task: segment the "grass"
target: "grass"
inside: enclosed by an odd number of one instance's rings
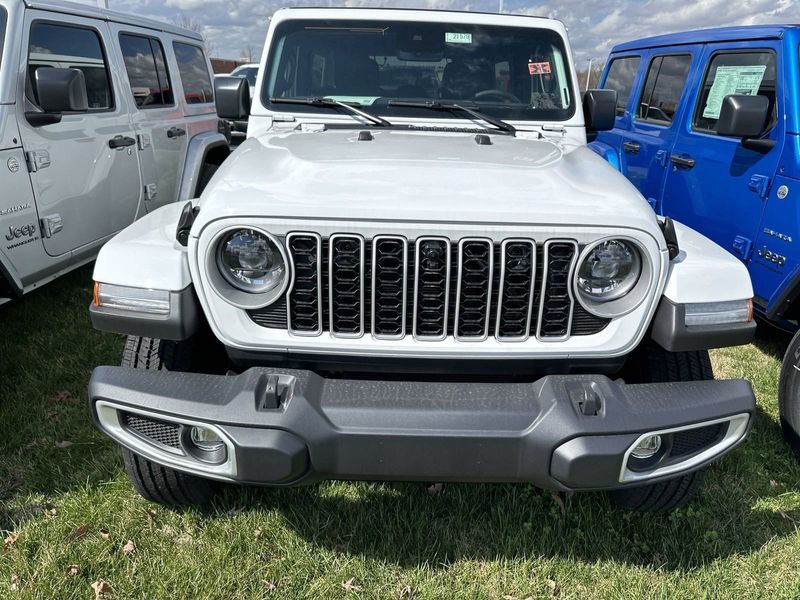
[[[0,526],[6,539],[0,559],[0,598],[94,598],[93,582],[107,581],[113,598],[617,598],[800,598],[800,469],[782,442],[777,419],[776,388],[780,357],[788,340],[763,328],[754,346],[713,352],[717,377],[744,377],[754,382],[760,409],[750,440],[711,469],[700,497],[687,507],[668,515],[638,515],[612,509],[601,494],[579,494],[562,499],[526,485],[448,485],[435,494],[418,484],[333,483],[284,491],[232,490],[207,510],[170,510],[149,504],[136,495],[126,479],[116,447],[93,428],[86,405],[85,386],[94,365],[118,363],[123,339],[93,331],[87,317],[91,271],[84,268],[15,303],[0,307]],[[124,552],[130,539],[136,550]]]

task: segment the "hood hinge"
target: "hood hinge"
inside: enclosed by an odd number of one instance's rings
[[[757,194],[763,200],[767,199],[770,186],[770,178],[764,175],[756,174],[757,175],[752,175],[748,183],[749,190]]]

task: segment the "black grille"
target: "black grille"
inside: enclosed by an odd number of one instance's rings
[[[721,438],[728,426],[727,422],[710,425],[675,433],[672,440],[672,447],[670,451],[670,457],[690,455],[703,450]]]
[[[416,336],[437,338],[444,337],[447,329],[449,265],[449,244],[446,240],[434,239],[426,239],[418,243],[416,301]]]
[[[362,239],[354,236],[341,236],[333,238],[330,247],[330,255],[329,266],[330,272],[329,285],[332,291],[331,296],[330,330],[335,334],[346,335],[360,335],[363,331],[363,294],[364,244]]]
[[[570,329],[570,322],[573,305],[569,289],[571,283],[570,276],[571,266],[578,247],[572,242],[550,242],[546,248],[546,268],[544,298],[542,303],[541,322],[539,328],[539,338],[560,338],[569,335]]]
[[[156,443],[173,448],[180,448],[180,426],[176,424],[134,414],[126,412],[121,412],[122,425],[128,429]]]
[[[386,337],[401,337],[405,334],[404,312],[406,297],[407,274],[405,266],[407,262],[407,249],[406,241],[401,238],[378,238],[373,245],[372,275],[374,296],[372,308],[374,324],[371,329],[373,334]]]
[[[289,295],[290,319],[289,327],[294,331],[309,333],[321,331],[320,312],[319,274],[321,267],[320,260],[321,242],[315,235],[298,234],[288,237],[288,248],[292,260],[294,277],[292,289]]]
[[[498,337],[504,339],[523,338],[527,336],[528,332],[534,277],[536,253],[533,242],[523,241],[512,241],[505,244],[505,250],[502,258],[500,292],[501,301],[497,329]]]
[[[330,241],[311,234],[290,234],[286,245],[295,266],[294,284],[289,294],[268,307],[248,312],[253,321],[262,327],[274,329],[289,329],[299,334],[333,330],[336,334],[357,336],[371,333],[378,337],[401,338],[412,333],[419,338],[435,340],[454,335],[457,326],[459,338],[483,339],[488,327],[489,335],[508,342],[537,336],[542,339],[593,335],[605,329],[611,321],[592,315],[570,297],[570,270],[580,248],[573,241],[549,241],[545,259],[545,247],[528,240],[509,240],[503,245],[484,240],[466,239],[459,243],[440,238],[423,238],[413,242],[394,236],[379,236],[367,242],[355,235],[334,236]],[[403,323],[404,297],[406,319]]]

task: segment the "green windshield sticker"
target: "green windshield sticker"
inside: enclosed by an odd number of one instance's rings
[[[704,118],[716,119],[720,117],[722,102],[727,95],[757,95],[766,70],[766,65],[754,65],[752,66],[721,66],[717,68],[714,81],[709,94],[703,114]]]
[[[446,43],[457,44],[472,44],[473,40],[471,33],[465,33],[445,32],[445,39]]]

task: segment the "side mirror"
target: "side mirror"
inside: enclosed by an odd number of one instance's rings
[[[717,134],[721,136],[747,138],[759,136],[764,130],[769,111],[769,102],[767,97],[758,95],[729,95],[724,98],[721,107],[720,114],[716,128]]]
[[[60,114],[66,112],[84,112],[88,110],[88,99],[84,73],[77,69],[42,67],[36,70],[34,77],[34,84],[39,107],[47,114]]]
[[[236,121],[241,120],[245,120],[249,117],[250,109],[250,94],[248,81],[244,78],[236,77],[225,76],[221,77],[216,77],[214,83],[217,115],[221,118]]]
[[[608,89],[594,89],[585,91],[583,104],[586,129],[591,132],[606,131],[613,129],[615,124],[617,96],[617,91]]]

